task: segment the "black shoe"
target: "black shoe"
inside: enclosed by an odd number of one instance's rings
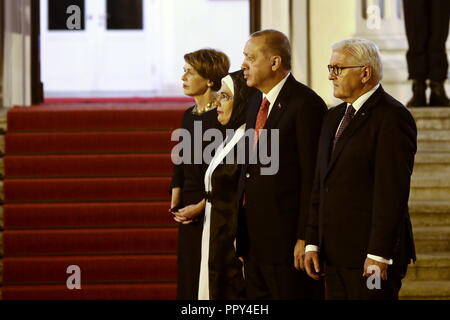
[[[429,102],[429,106],[448,107],[450,106],[450,101],[446,94],[444,87],[444,82],[430,81],[429,86],[431,90],[430,98]]]
[[[426,93],[425,95],[426,89],[426,84],[424,80],[418,80],[414,79],[412,85],[413,96],[406,106],[409,107],[422,107],[426,106]]]

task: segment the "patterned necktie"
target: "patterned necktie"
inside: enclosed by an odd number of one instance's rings
[[[264,98],[260,106],[259,111],[257,115],[255,127],[254,146],[255,147],[259,139],[261,132],[261,130],[264,126],[267,119],[268,112],[270,103],[267,99],[268,98]]]
[[[352,105],[349,105],[347,108],[342,120],[341,124],[339,127],[334,139],[332,152],[334,152],[335,147],[339,139],[346,128],[349,124],[353,117],[356,111]]]

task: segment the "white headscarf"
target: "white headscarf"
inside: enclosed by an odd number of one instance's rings
[[[222,84],[226,84],[227,86],[230,90],[234,97],[234,83],[230,75],[228,75],[221,79]]]

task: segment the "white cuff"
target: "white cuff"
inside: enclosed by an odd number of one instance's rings
[[[384,263],[390,265],[394,264],[393,263],[393,261],[394,260],[390,259],[389,260],[379,256],[368,254],[367,253],[367,257],[373,260]]]
[[[306,245],[305,249],[305,253],[310,252],[319,252],[320,250],[320,248],[318,246],[314,245]]]

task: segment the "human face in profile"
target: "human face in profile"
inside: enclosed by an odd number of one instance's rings
[[[216,102],[217,106],[218,120],[222,125],[225,125],[229,123],[233,109],[233,95],[229,87],[224,83],[222,83],[222,85],[218,93]]]
[[[211,84],[211,81],[201,76],[193,66],[186,62],[183,68],[184,73],[182,77],[184,94],[191,97],[200,96],[204,94],[208,89]]]
[[[271,89],[270,82],[272,77],[273,69],[272,71],[273,62],[265,47],[265,37],[263,36],[251,38],[247,41],[243,51],[244,55],[244,60],[242,64],[242,69],[244,69],[244,76],[247,86],[256,88],[263,92],[267,93]]]
[[[363,79],[365,76],[364,70],[365,66],[359,66],[353,57],[342,51],[333,51],[330,60],[330,66],[347,67],[346,69],[342,69],[339,75],[334,74],[334,72],[329,72],[328,78],[333,84],[333,90],[334,96],[350,104],[357,100],[361,93],[361,92],[365,85]]]

